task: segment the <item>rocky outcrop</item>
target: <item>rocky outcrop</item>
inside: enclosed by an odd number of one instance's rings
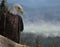
[[[15,42],[1,35],[0,36],[0,47],[30,47],[26,45],[22,45]]]

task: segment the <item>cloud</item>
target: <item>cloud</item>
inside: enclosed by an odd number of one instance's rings
[[[60,22],[58,22],[55,24],[56,23],[42,21],[40,24],[40,22],[36,23],[30,23],[25,25],[25,29],[24,32],[30,32],[38,34],[41,34],[48,37],[49,36],[60,36],[59,32],[60,34]]]

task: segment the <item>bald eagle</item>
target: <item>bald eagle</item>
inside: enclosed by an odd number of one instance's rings
[[[18,15],[19,13],[23,15],[24,12],[22,6],[20,4],[13,4],[12,6],[7,13],[3,13],[3,16],[1,16],[1,20],[0,20],[0,34],[16,42],[19,43],[20,40],[20,33],[21,31],[23,31],[24,28],[24,25],[23,25],[23,20],[22,20],[22,17]],[[20,31],[20,32],[19,32]]]

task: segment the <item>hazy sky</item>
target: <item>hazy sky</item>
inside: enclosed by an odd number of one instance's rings
[[[10,3],[19,3],[28,7],[35,8],[40,8],[40,6],[54,6],[55,4],[55,6],[60,4],[60,0],[11,0],[13,1],[9,0],[7,1]]]

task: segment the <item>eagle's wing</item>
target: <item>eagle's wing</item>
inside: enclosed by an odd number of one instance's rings
[[[23,31],[24,27],[22,17],[20,16],[18,17],[19,21],[19,31]]]

